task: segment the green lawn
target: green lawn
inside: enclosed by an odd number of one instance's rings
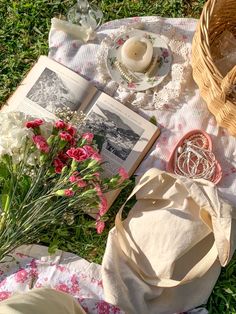
[[[47,40],[51,17],[64,15],[69,7],[75,2],[71,0],[0,0],[0,105],[4,104],[7,98],[14,90],[26,73],[41,54],[47,54],[48,49]],[[46,244],[52,241],[52,248],[58,246],[62,249],[76,253],[91,261],[101,262],[104,251],[108,229],[113,226],[114,220],[114,216],[117,210],[131,191],[132,185],[120,194],[120,196],[110,211],[107,219],[107,230],[100,236],[97,235],[94,228],[92,227],[93,221],[84,215],[78,218],[76,224],[69,227],[64,225],[58,226],[54,230],[50,230],[40,241]],[[103,1],[92,1],[98,4],[104,12],[104,21],[125,17],[143,15],[158,15],[168,17],[199,17],[203,5],[205,0],[123,0],[101,0]],[[217,314],[232,314],[236,313],[236,260],[234,259],[227,268],[223,270],[220,278],[209,301],[208,306],[210,313]]]

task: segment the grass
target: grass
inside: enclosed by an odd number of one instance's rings
[[[15,89],[26,73],[41,54],[47,54],[48,50],[47,40],[51,17],[65,15],[68,9],[75,1],[69,0],[0,0],[0,106],[4,103],[9,96]],[[107,230],[100,236],[97,235],[93,226],[93,221],[85,216],[80,217],[75,224],[69,227],[62,225],[46,234],[42,240],[46,245],[52,241],[51,248],[59,246],[62,249],[73,252],[91,261],[100,263],[104,252],[108,231],[114,224],[114,218],[115,214],[132,189],[132,185],[124,191],[123,191],[110,211],[107,219]],[[114,0],[103,0],[101,1],[92,1],[100,6],[104,13],[104,21],[126,17],[134,16],[157,15],[168,17],[193,17],[198,18],[205,0]],[[236,262],[235,257],[223,271],[215,287],[208,303],[208,308],[211,314],[236,314]]]

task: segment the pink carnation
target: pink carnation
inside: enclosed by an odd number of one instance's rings
[[[120,167],[118,171],[122,181],[123,181],[129,178],[129,176],[125,169],[122,167],[121,168]]]
[[[55,127],[59,129],[64,129],[66,127],[66,123],[64,121],[60,120],[59,120],[55,122]]]
[[[72,189],[66,189],[64,192],[65,196],[71,197],[75,194],[74,193]]]
[[[70,125],[68,125],[66,129],[67,131],[72,137],[75,136],[76,132],[77,132],[76,128]]]
[[[47,143],[46,139],[43,136],[39,135],[34,135],[32,138],[33,141],[38,149],[43,152],[48,153],[50,149],[48,144]]]
[[[68,150],[67,151],[67,155],[77,161],[79,161],[79,162],[84,160],[88,158],[88,154],[85,149],[81,148],[72,148]]]
[[[88,186],[87,185],[86,181],[82,180],[82,178],[76,173],[74,173],[71,177],[70,175],[69,181],[72,183],[77,183],[77,186],[81,188],[86,187],[84,186]]]
[[[99,172],[95,172],[94,174],[93,172],[93,176],[97,178],[98,180],[100,177],[100,173]]]
[[[77,182],[78,178],[74,175],[73,175],[71,176],[70,176],[69,180],[72,184],[73,183]]]
[[[107,200],[102,191],[100,186],[96,184],[95,189],[100,200],[99,209],[99,216],[101,216],[105,215],[108,209],[108,204]]]
[[[89,145],[84,145],[83,148],[87,153],[89,157],[90,157],[98,152],[91,146]]]
[[[86,132],[88,133],[84,133],[82,136],[82,138],[86,140],[88,143],[92,143],[94,136],[92,133]]]
[[[105,223],[103,221],[99,220],[97,221],[96,222],[96,229],[98,234],[100,234],[104,231],[105,225]]]
[[[65,165],[58,157],[56,157],[53,162],[53,164],[55,168],[55,172],[59,174],[61,173],[62,169]]]
[[[97,186],[96,184],[95,189],[99,197],[102,197],[103,195],[101,188],[98,184]]]
[[[77,182],[80,177],[79,176],[79,172],[78,171],[74,171],[76,172],[72,172],[74,173],[70,176],[69,181],[72,183]]]
[[[58,155],[58,158],[64,163],[69,159],[68,155],[62,152],[61,151]]]
[[[65,131],[63,131],[59,133],[60,138],[65,141],[69,141],[68,142],[72,140],[72,136],[67,132]]]
[[[88,186],[87,185],[86,181],[85,181],[81,179],[80,178],[77,182],[77,186],[81,188],[86,187],[84,186]]]
[[[70,146],[72,147],[76,146],[76,139],[72,137],[72,138],[69,142]]]
[[[43,124],[45,122],[41,119],[37,119],[30,121],[26,122],[25,126],[28,128],[36,128]]]
[[[100,197],[99,213],[100,216],[102,216],[106,214],[108,210],[108,203],[106,197],[103,195],[104,196]]]
[[[95,152],[90,158],[91,158],[100,163],[102,161],[102,157],[101,156],[99,153]]]

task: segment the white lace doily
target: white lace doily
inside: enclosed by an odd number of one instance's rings
[[[99,48],[97,55],[97,63],[98,65],[97,70],[100,76],[99,80],[106,85],[106,90],[109,94],[113,94],[115,89],[117,91],[118,99],[123,103],[130,102],[134,106],[148,110],[159,109],[163,109],[166,103],[170,102],[173,99],[177,99],[186,87],[186,81],[191,73],[190,59],[191,45],[185,41],[185,35],[178,31],[177,28],[170,24],[164,23],[157,22],[160,29],[158,33],[165,41],[168,45],[172,53],[173,61],[171,70],[168,76],[164,79],[162,83],[155,87],[144,92],[134,92],[121,87],[116,82],[112,81],[107,69],[106,64],[108,51],[113,45],[114,39],[132,28],[143,29],[152,32],[153,28],[147,23],[137,22],[130,25],[121,26],[120,28],[115,30],[114,32],[103,39]]]

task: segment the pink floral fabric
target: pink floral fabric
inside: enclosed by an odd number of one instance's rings
[[[12,254],[12,258],[4,263],[0,264],[0,301],[7,299],[14,293],[21,293],[33,288],[49,287],[69,294],[76,298],[87,314],[125,314],[121,309],[104,301],[103,288],[101,277],[101,266],[97,264],[91,263],[73,254],[64,252],[58,250],[54,255],[49,256],[47,247],[37,245],[21,246]],[[208,314],[207,310],[203,308],[199,308],[185,313],[186,314]]]
[[[117,307],[107,303],[103,299],[103,289],[100,271],[100,265],[90,263],[73,254],[58,251],[54,256],[48,256],[47,249],[48,248],[36,245],[31,246],[24,246],[17,249],[13,255],[14,260],[0,265],[0,301],[7,299],[15,292],[25,292],[32,288],[49,287],[69,294],[76,298],[86,312],[90,314],[120,314],[125,313]]]

